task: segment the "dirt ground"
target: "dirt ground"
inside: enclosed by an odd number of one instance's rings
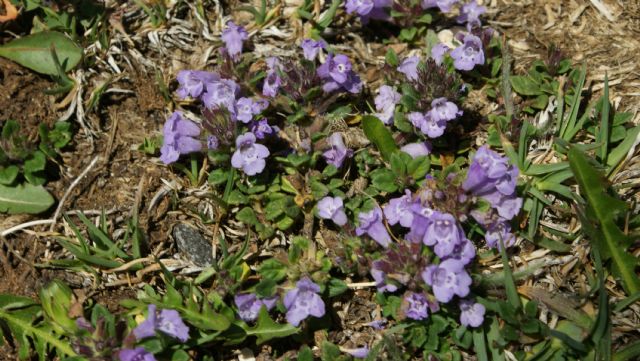
[[[127,35],[114,31],[112,46],[120,52],[108,52],[100,56],[105,60],[111,56],[120,69],[119,73],[103,61],[88,78],[84,96],[86,102],[93,86],[109,75],[117,78],[109,87],[118,90],[106,94],[96,111],[84,114],[84,125],[75,120],[76,133],[71,146],[62,153],[59,175],[46,187],[59,201],[71,185],[96,157],[96,162],[73,189],[61,207],[62,211],[80,210],[95,216],[105,209],[111,231],[122,230],[131,214],[137,214],[151,252],[163,251],[170,258],[176,251],[169,236],[170,229],[177,220],[187,220],[196,224],[206,233],[212,233],[212,226],[200,224],[194,211],[178,210],[171,196],[156,197],[171,183],[177,189],[184,185],[185,179],[137,149],[144,139],[159,134],[168,112],[156,74],[160,73],[164,84],[170,84],[178,70],[210,63],[203,55],[217,44],[200,36],[202,24],[195,22],[190,26],[172,22],[157,31],[132,20],[126,25]],[[601,91],[605,72],[609,75],[612,102],[619,110],[633,112],[636,123],[640,123],[640,60],[640,1],[606,0],[600,9],[587,0],[494,0],[484,2],[489,8],[489,24],[505,35],[515,59],[517,72],[524,72],[532,61],[541,57],[551,44],[558,45],[575,63],[587,63],[591,90]],[[93,288],[90,276],[42,268],[37,266],[50,259],[70,257],[56,245],[53,237],[71,234],[69,228],[61,218],[51,231],[48,225],[34,228],[1,239],[0,266],[0,293],[12,293],[36,298],[38,289],[52,279],[63,278],[74,288],[83,289],[95,299],[113,310],[117,309],[119,300],[133,297],[140,284]],[[46,78],[0,58],[0,120],[15,119],[22,124],[30,139],[35,139],[39,122],[51,124],[65,113],[61,98],[43,93],[56,85]],[[374,305],[371,292],[363,290],[350,302],[334,305],[336,310],[351,315],[348,319],[354,323],[329,336],[339,344],[348,339],[368,337],[360,331]],[[44,219],[53,215],[54,210],[38,216],[0,216],[0,230],[34,219]],[[275,32],[257,35],[256,43],[292,39],[299,29],[283,35]],[[221,21],[219,14],[211,13],[211,34],[217,34]],[[195,197],[188,196],[179,201],[196,209],[201,206]],[[153,33],[175,41],[156,44],[148,40]],[[284,52],[272,46],[265,45],[254,49],[257,53]],[[373,49],[372,55],[384,54],[381,44],[370,43],[362,48]],[[377,62],[363,53],[362,62]],[[375,80],[375,74],[366,74],[365,79]],[[183,26],[185,37],[175,30]],[[144,280],[153,284],[154,274]],[[130,10],[124,2],[118,8]]]

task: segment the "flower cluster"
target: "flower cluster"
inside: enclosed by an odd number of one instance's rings
[[[485,239],[490,247],[496,247],[501,239],[508,246],[514,242],[515,238],[510,232],[509,220],[513,219],[519,212],[522,206],[522,198],[517,197],[516,188],[518,173],[518,168],[508,163],[508,159],[491,150],[486,146],[482,146],[475,154],[462,187],[467,191],[476,196],[481,198],[490,204],[493,212],[472,212],[472,214],[486,229]]]
[[[475,246],[466,236],[463,226],[470,208],[483,209],[487,207],[476,207],[478,203],[487,202],[491,205],[491,211],[472,210],[471,214],[486,230],[485,236],[488,247],[495,247],[499,239],[503,239],[506,245],[512,244],[515,238],[510,232],[509,221],[519,212],[522,202],[516,192],[517,168],[509,164],[508,159],[484,146],[477,151],[465,178],[451,172],[440,181],[428,175],[425,185],[417,191],[405,190],[404,195],[389,200],[382,210],[378,208],[358,214],[357,235],[366,235],[385,248],[382,257],[371,262],[371,274],[380,292],[396,292],[404,289],[402,309],[404,317],[415,320],[422,320],[440,309],[441,305],[457,300],[460,311],[460,322],[464,325],[476,327],[482,323],[485,307],[470,298],[472,280],[467,269],[476,255]],[[386,225],[398,230],[406,230],[404,237],[396,242],[392,240]]]
[[[422,133],[430,138],[437,138],[443,135],[448,122],[462,115],[462,111],[458,109],[455,103],[449,101],[445,98],[437,98],[431,102],[431,109],[427,112],[413,112],[409,113],[408,118],[414,126],[422,132]]]

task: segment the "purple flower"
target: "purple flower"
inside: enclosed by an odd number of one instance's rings
[[[486,146],[479,148],[474,157],[467,173],[467,177],[462,185],[463,189],[483,198],[489,202],[493,208],[497,210],[501,217],[507,219],[511,219],[517,215],[522,205],[522,199],[516,197],[516,189],[518,173],[518,169],[508,163],[508,159],[491,150]]]
[[[426,141],[426,142],[411,143],[407,144],[400,148],[400,150],[410,155],[414,159],[420,156],[427,156],[431,153],[432,149],[431,143]]]
[[[431,118],[436,122],[447,122],[456,118],[461,115],[462,115],[462,111],[458,109],[455,103],[448,101],[446,98],[442,97],[433,100],[431,104],[432,108],[430,111]]]
[[[323,90],[328,93],[341,88],[351,93],[359,93],[362,88],[362,82],[356,73],[352,71],[352,66],[347,56],[340,54],[335,56],[330,53],[327,57],[325,62],[317,69],[317,73],[320,78],[326,82],[323,85]]]
[[[156,359],[153,354],[152,354],[147,351],[142,347],[137,347],[134,349],[121,349],[118,353],[118,357],[120,361],[156,361]]]
[[[276,96],[282,81],[280,77],[276,71],[269,71],[266,76],[263,85],[262,94],[265,96],[274,97]]]
[[[320,291],[320,287],[309,279],[306,277],[298,281],[295,288],[287,292],[284,299],[284,305],[287,309],[286,318],[289,323],[297,327],[301,321],[305,319],[309,316],[320,317],[324,316],[325,312],[325,305],[322,299],[318,294]]]
[[[234,301],[238,309],[238,313],[240,317],[243,321],[248,322],[255,321],[257,318],[260,310],[264,305],[267,310],[271,310],[275,305],[277,301],[277,296],[263,299],[263,300],[258,299],[255,294],[251,293],[252,294],[242,294],[234,296]]]
[[[210,150],[214,150],[218,149],[219,145],[219,141],[217,137],[212,135],[208,135],[210,136],[207,136],[207,148]]]
[[[435,138],[439,137],[443,135],[446,128],[446,122],[442,121],[436,121],[432,116],[430,112],[424,113],[412,112],[408,114],[408,118],[414,126],[420,130],[424,134],[431,138]]]
[[[242,51],[243,45],[243,41],[247,39],[248,35],[246,31],[243,26],[236,25],[233,21],[228,21],[226,27],[222,33],[221,38],[225,44],[227,50],[230,56],[235,60],[237,60],[239,55]]]
[[[303,50],[303,55],[305,59],[312,61],[317,57],[321,49],[325,49],[327,44],[324,40],[316,41],[308,38],[303,40],[300,46]]]
[[[388,204],[384,208],[384,214],[390,226],[398,223],[402,226],[408,228],[412,226],[414,215],[411,206],[413,202],[412,195],[410,190],[405,190],[405,194],[402,197],[390,199]]]
[[[437,43],[439,44],[434,45],[431,50],[431,57],[433,58],[437,65],[441,65],[444,59],[444,57],[450,50],[450,49],[446,44],[442,43]]]
[[[374,4],[373,0],[347,0],[345,7],[348,14],[356,13],[361,16],[365,16],[369,14],[373,8]]]
[[[439,11],[446,13],[450,11],[452,6],[460,1],[458,0],[422,0],[421,4],[423,9],[434,8],[432,7],[437,7],[441,10]]]
[[[420,293],[408,292],[405,296],[403,300],[403,306],[402,308],[406,317],[415,320],[425,320],[428,316],[428,309],[429,307],[427,299],[424,294]]]
[[[486,7],[478,5],[477,0],[473,0],[468,3],[462,5],[461,9],[460,14],[455,20],[459,23],[467,23],[472,26],[480,26],[480,21],[479,17],[486,12]]]
[[[460,323],[465,326],[469,327],[478,327],[482,324],[484,320],[485,308],[482,304],[474,302],[470,300],[460,300],[460,308],[461,312],[460,319]]]
[[[183,342],[187,341],[189,337],[189,328],[185,325],[177,311],[168,309],[164,309],[157,313],[156,305],[150,304],[148,306],[148,317],[132,331],[135,336],[138,340],[149,337],[155,336],[156,331],[160,331]]]
[[[335,223],[340,226],[344,226],[347,222],[347,217],[344,211],[343,206],[343,200],[339,197],[324,197],[319,201],[317,205],[318,211],[317,213],[320,218],[325,219],[331,219]]]
[[[251,129],[252,133],[256,136],[257,139],[264,139],[268,135],[273,134],[278,131],[278,127],[274,126],[273,127],[269,125],[266,118],[265,118],[253,123]]]
[[[281,69],[281,65],[279,59],[275,57],[271,57],[266,59],[266,61],[268,68],[266,76],[263,85],[262,94],[266,96],[272,97],[276,96],[282,81],[278,73]]]
[[[351,157],[353,153],[352,150],[347,148],[344,143],[342,137],[341,133],[335,132],[328,138],[328,142],[331,148],[323,153],[323,156],[328,164],[331,164],[338,168],[341,167],[345,159]]]
[[[510,196],[506,196],[497,191],[481,196],[490,203],[493,208],[497,210],[498,214],[503,218],[507,220],[510,220],[517,216],[522,206],[523,202],[522,198],[519,198],[514,195]]]
[[[175,111],[167,120],[163,129],[163,145],[161,148],[161,154],[160,159],[163,163],[168,164],[177,161],[180,155],[199,151],[203,148],[200,141],[194,138],[200,136],[200,127],[195,123],[189,120],[184,119],[181,112]]]
[[[236,118],[244,123],[248,123],[252,120],[253,116],[259,114],[264,108],[263,104],[259,102],[254,101],[249,98],[243,97],[238,99],[235,105],[236,113]]]
[[[386,20],[390,17],[385,8],[391,7],[393,3],[392,0],[347,0],[345,7],[348,14],[357,13],[362,23],[367,24],[370,19]]]
[[[180,85],[176,92],[180,99],[184,99],[188,97],[197,98],[204,92],[208,83],[220,80],[220,76],[215,73],[205,71],[189,70],[180,70],[177,76],[177,79]]]
[[[481,147],[477,150],[467,173],[467,176],[462,186],[464,190],[481,195],[493,191],[497,180],[507,175],[510,167],[508,159],[491,150],[486,145]]]
[[[437,212],[430,208],[424,206],[419,203],[414,203],[412,206],[412,211],[414,212],[414,216],[413,221],[411,225],[410,232],[404,237],[409,241],[414,243],[418,243],[423,242],[426,232],[428,228],[432,222],[432,218]]]
[[[386,278],[386,273],[383,269],[386,263],[381,260],[377,260],[372,262],[371,270],[371,274],[376,284],[378,291],[383,292],[394,292],[399,288],[392,283],[388,283]]]
[[[236,150],[232,156],[231,163],[234,168],[242,169],[244,173],[251,176],[260,173],[264,170],[266,163],[264,158],[268,157],[270,153],[268,149],[263,145],[255,143],[256,139],[255,134],[248,132],[236,138]]]
[[[418,65],[420,60],[418,56],[410,56],[412,57],[405,58],[402,62],[398,67],[397,70],[402,73],[406,76],[408,80],[412,81],[416,81],[418,78]]]
[[[364,234],[367,234],[379,244],[385,248],[389,245],[391,238],[388,233],[385,226],[382,221],[382,210],[378,207],[376,207],[368,212],[360,212],[358,215],[359,225],[356,229],[356,235],[360,236]]]
[[[384,329],[384,325],[388,322],[386,319],[380,319],[378,320],[374,320],[365,325],[368,326],[369,326],[377,330],[381,330]]]
[[[222,107],[226,108],[230,113],[235,114],[236,112],[235,105],[236,97],[240,90],[240,88],[235,81],[228,79],[221,79],[223,80],[208,83],[206,92],[202,96],[202,100],[206,107],[210,109],[214,109]]]
[[[353,357],[359,359],[365,358],[368,356],[370,349],[367,346],[359,348],[353,349],[349,349],[341,348],[342,351],[349,354]]]
[[[379,94],[374,98],[375,105],[378,112],[377,115],[384,124],[390,124],[393,119],[396,104],[400,101],[401,95],[392,87],[387,85],[383,85],[378,89]]]
[[[470,263],[476,255],[475,248],[472,242],[465,238],[464,238],[461,243],[455,246],[453,251],[451,255],[446,259],[455,259],[461,262],[466,265]]]
[[[425,282],[432,287],[434,295],[439,302],[447,303],[456,295],[460,297],[464,297],[468,295],[470,286],[472,282],[471,278],[464,269],[464,265],[461,261],[453,259],[448,259],[443,261],[438,265],[432,265],[427,267],[422,273],[422,277]]]
[[[463,70],[467,71],[472,70],[475,66],[484,64],[485,60],[482,41],[479,37],[471,34],[466,34],[463,39],[463,43],[451,52],[451,55],[454,60],[454,67],[459,70]]]
[[[434,250],[437,256],[441,258],[445,258],[450,256],[457,245],[460,245],[465,238],[464,234],[458,223],[451,214],[445,213],[435,212],[430,218],[431,222],[427,228],[423,241],[425,245],[431,246],[435,245]]]
[[[488,226],[485,233],[485,240],[488,247],[492,248],[496,248],[500,249],[500,239],[504,243],[505,247],[509,247],[513,245],[516,240],[515,236],[511,233],[511,229],[510,225],[506,222],[497,222]]]

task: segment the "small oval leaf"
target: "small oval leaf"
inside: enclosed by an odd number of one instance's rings
[[[35,214],[40,213],[48,209],[54,203],[54,199],[43,186],[35,186],[28,183],[14,187],[8,187],[0,184],[0,212],[6,212],[11,214],[22,213],[26,213]]]
[[[63,70],[66,72],[74,68],[81,60],[83,51],[73,41],[63,34],[55,31],[44,31],[20,38],[0,46],[0,55],[14,61],[23,66],[40,73],[51,75],[58,75],[57,67],[52,53],[51,48],[53,46]]]

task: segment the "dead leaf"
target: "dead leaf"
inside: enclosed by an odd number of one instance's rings
[[[16,7],[9,1],[11,0],[3,0],[4,7],[5,11],[5,15],[0,15],[0,22],[7,22],[16,19],[18,15],[18,11]]]

